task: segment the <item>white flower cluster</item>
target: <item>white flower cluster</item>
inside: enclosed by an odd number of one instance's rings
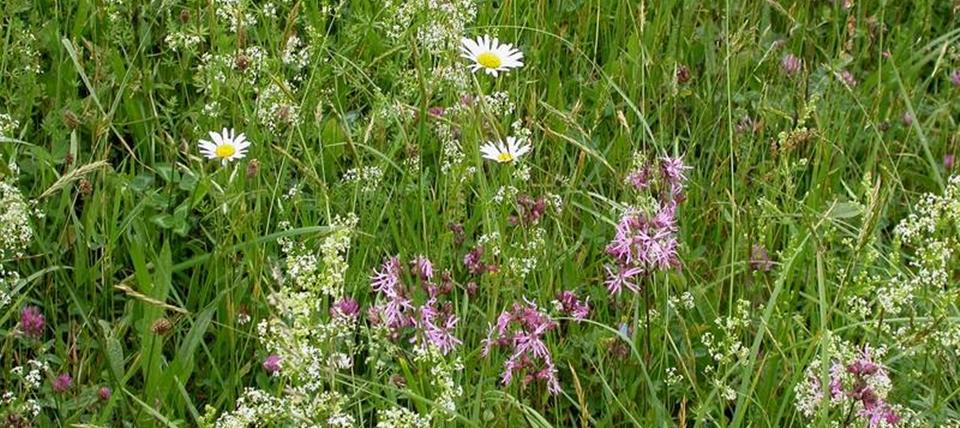
[[[480,246],[482,246],[494,256],[499,256],[501,252],[500,243],[500,233],[495,231],[490,233],[484,234],[478,238],[477,243]]]
[[[390,365],[393,360],[393,356],[401,352],[400,347],[391,338],[391,332],[384,324],[376,325],[364,325],[362,335],[367,338],[366,347],[367,355],[365,363],[375,368],[378,375],[386,372],[391,369]]]
[[[379,419],[376,428],[431,428],[432,414],[422,416],[406,408],[398,407],[384,410],[379,414]]]
[[[341,181],[346,184],[357,185],[365,193],[370,193],[377,192],[380,188],[383,177],[383,170],[377,166],[361,166],[348,169],[344,174]]]
[[[529,238],[524,242],[515,243],[511,246],[510,257],[506,264],[506,272],[518,278],[523,279],[535,270],[539,264],[539,260],[543,255],[546,245],[546,231],[541,227],[536,227],[529,230]]]
[[[328,322],[321,321],[325,315],[319,297],[306,292],[294,292],[284,287],[269,296],[269,302],[278,312],[281,318],[273,318],[261,322],[258,326],[258,336],[265,349],[272,354],[279,356],[284,365],[279,376],[295,381],[307,392],[315,393],[323,390],[323,382],[329,372],[353,368],[352,356],[356,350],[354,336],[357,326],[356,318],[335,318]]]
[[[513,134],[518,140],[520,139],[528,141],[532,139],[532,131],[528,128],[523,125],[523,120],[518,119],[511,123],[511,129],[513,130]]]
[[[881,261],[875,238],[869,238],[860,252],[858,264],[863,267],[852,274],[853,292],[847,293],[844,298],[844,303],[850,313],[864,320],[871,319],[876,314],[875,303],[879,303],[885,313],[891,316],[899,314],[903,306],[912,296],[913,292],[905,287],[891,284],[890,278],[879,274],[870,267]],[[843,243],[852,252],[857,250],[859,244],[850,239],[843,239]],[[841,267],[837,269],[837,277],[847,277],[849,272],[847,268]],[[900,283],[899,278],[895,278],[892,283]],[[889,328],[888,324],[881,328]]]
[[[26,389],[36,391],[41,387],[44,375],[50,370],[47,363],[37,360],[27,360],[28,371],[24,366],[16,366],[11,369],[10,372],[12,376],[20,379],[23,381],[23,385]]]
[[[737,367],[745,365],[749,361],[750,349],[740,339],[751,323],[750,313],[752,309],[749,301],[740,299],[737,303],[732,316],[726,317],[718,317],[714,322],[719,331],[719,339],[711,332],[705,332],[701,337],[701,341],[706,348],[714,363],[705,367],[704,372],[707,376],[712,376],[711,382],[716,386],[724,400],[736,400],[736,393],[728,384],[728,374],[737,372]]]
[[[665,371],[666,376],[665,381],[666,385],[670,386],[674,386],[680,384],[684,379],[683,375],[679,374],[675,367],[668,367]]]
[[[357,348],[354,338],[358,327],[358,317],[345,314],[334,316],[326,310],[325,297],[340,298],[343,292],[343,276],[348,266],[345,259],[350,247],[350,238],[359,221],[355,214],[344,217],[337,216],[330,224],[336,229],[320,244],[319,254],[306,250],[304,245],[284,239],[279,243],[287,256],[287,276],[293,279],[293,284],[287,285],[280,274],[280,289],[268,296],[268,301],[279,316],[260,322],[257,327],[259,340],[269,354],[279,358],[282,364],[274,375],[283,378],[286,386],[279,397],[251,388],[237,401],[235,410],[221,416],[216,423],[216,428],[227,428],[269,425],[274,422],[290,422],[300,426],[349,427],[356,426],[354,417],[347,413],[344,397],[337,392],[325,390],[332,372],[352,369]],[[306,421],[312,421],[315,425],[302,425]],[[280,226],[284,229],[289,228],[289,224]]]
[[[18,121],[8,114],[4,114],[0,113],[0,137],[13,138],[15,137],[14,132],[18,129],[20,125]]]
[[[297,35],[291,35],[287,40],[284,46],[282,54],[282,63],[298,70],[304,69],[308,66],[311,53],[310,46],[304,46],[303,42]]]
[[[949,286],[956,261],[954,256],[960,240],[957,232],[960,228],[960,176],[955,175],[949,179],[943,195],[925,194],[915,206],[915,212],[899,223],[894,230],[897,247],[913,248],[915,252],[914,257],[909,258],[907,264],[914,272],[897,273],[892,280],[877,289],[877,298],[884,311],[891,316],[899,315],[905,312],[923,312],[936,320],[949,314],[949,305],[960,296],[960,290]],[[948,322],[930,321],[928,325],[917,328],[929,328],[932,342],[928,348],[933,354],[958,348],[957,332],[960,327],[947,316]]]
[[[938,231],[941,221],[948,220],[956,224],[960,219],[960,175],[950,176],[943,196],[926,193],[915,206],[915,213],[911,214],[897,225],[894,232],[903,244],[922,244],[924,239]]]
[[[445,175],[448,174],[463,163],[465,156],[458,141],[454,139],[447,139],[441,138],[442,150],[442,158],[441,173]]]
[[[293,280],[298,289],[317,294],[338,298],[343,295],[344,275],[349,266],[346,260],[346,256],[350,248],[350,240],[359,220],[355,214],[351,213],[344,217],[336,216],[330,225],[335,230],[320,243],[319,255],[309,249],[302,243],[294,243],[288,239],[279,240],[282,249],[287,256],[286,260],[287,276]]]
[[[320,247],[324,267],[320,277],[320,290],[323,294],[336,298],[343,297],[344,275],[349,266],[346,257],[350,249],[350,241],[359,221],[358,217],[354,213],[350,213],[344,217],[336,216],[330,225],[338,229],[325,239]]]
[[[23,198],[18,188],[13,185],[9,180],[1,180],[0,185],[0,260],[22,257],[33,236],[33,230],[30,224],[30,219],[34,213],[29,204]]]
[[[1,263],[0,266],[0,311],[12,302],[12,297],[14,294],[14,288],[20,280],[19,274],[14,271],[6,271]]]
[[[463,396],[463,387],[454,381],[454,375],[463,370],[462,359],[458,356],[452,361],[448,361],[441,351],[433,346],[429,346],[425,349],[419,346],[414,348],[414,361],[424,367],[430,367],[430,384],[435,394],[434,398],[435,408],[431,416],[438,413],[451,418],[455,416],[457,409],[457,401]]]
[[[164,42],[171,50],[176,52],[185,51],[195,51],[202,42],[202,38],[198,35],[189,33],[185,31],[171,31],[164,37]]]
[[[32,398],[25,400],[21,402],[16,395],[12,391],[8,391],[0,395],[0,409],[16,414],[24,415],[30,415],[31,418],[35,418],[39,415],[41,408],[38,401]]]
[[[276,82],[271,81],[260,93],[257,98],[256,111],[256,115],[259,122],[273,132],[275,132],[284,125],[289,125],[295,127],[301,123],[300,111],[300,107],[291,96],[296,90],[290,82],[283,82],[282,86]]]
[[[529,164],[525,163],[521,163],[514,168],[512,175],[514,180],[516,180],[519,182],[529,182],[531,175],[531,168]]]
[[[519,191],[516,187],[509,185],[505,185],[499,187],[497,191],[491,199],[491,203],[498,205],[508,204],[515,203]]]
[[[954,349],[960,349],[960,323],[952,322],[942,330],[931,333],[931,341],[939,346],[934,347],[940,352],[944,352],[947,355],[944,351]]]
[[[210,118],[218,118],[221,114],[221,104],[217,101],[210,101],[204,105],[202,110],[202,114]]]
[[[509,93],[502,91],[498,91],[488,95],[481,95],[477,97],[478,103],[489,115],[496,117],[502,117],[512,115],[516,109],[516,105],[510,98]]]
[[[474,0],[386,0],[384,6],[385,21],[381,24],[385,29],[387,36],[394,40],[399,40],[410,30],[414,31],[419,45],[432,54],[439,55],[446,51],[453,51],[459,46],[460,40],[465,34],[464,28],[475,19],[477,11]]]
[[[456,64],[446,65],[441,64],[435,66],[432,71],[433,82],[438,84],[443,88],[453,93],[460,94],[467,93],[471,88],[472,83],[471,76],[469,69]]]
[[[14,54],[16,59],[11,62],[8,56],[8,64],[15,64],[10,73],[15,76],[24,73],[39,75],[43,73],[41,66],[41,55],[37,48],[38,42],[34,31],[25,28],[21,28],[13,34],[10,40],[10,44],[5,47],[5,54]],[[0,124],[0,135],[4,135],[2,128]]]
[[[261,75],[266,65],[267,54],[263,49],[257,46],[250,46],[243,49],[239,49],[231,54],[222,54],[214,55],[208,52],[203,54],[200,59],[201,63],[198,68],[198,73],[197,77],[200,81],[202,88],[210,88],[215,83],[219,85],[227,85],[229,77],[239,74],[242,82],[252,88],[259,89],[258,83]]]
[[[236,32],[243,26],[253,26],[257,24],[257,18],[253,10],[248,10],[245,0],[216,0],[212,3],[215,9],[216,16],[221,19],[229,22],[229,31]]]
[[[294,390],[287,391],[288,396],[280,398],[259,389],[247,388],[237,401],[235,410],[223,414],[215,423],[215,428],[247,428],[253,426],[289,426],[348,428],[356,426],[355,418],[345,412],[345,399],[341,394],[329,391],[318,395],[309,397],[300,395]],[[304,425],[308,422],[313,422],[313,424]]]
[[[264,17],[272,19],[277,17],[277,5],[272,2],[266,2],[262,7],[262,13]]]
[[[300,290],[310,289],[313,284],[317,283],[317,278],[320,267],[317,254],[307,249],[305,245],[301,242],[295,243],[285,239],[281,241],[281,247],[286,255],[286,278],[292,279]]]
[[[691,310],[695,307],[693,294],[689,291],[685,291],[678,296],[672,295],[668,298],[668,302],[671,308],[675,309],[680,308],[687,310]]]
[[[265,421],[273,421],[279,417],[281,410],[284,406],[284,401],[265,392],[258,389],[251,388],[247,388],[244,392],[237,400],[235,410],[224,414],[217,420],[215,428],[246,428],[252,425]]]

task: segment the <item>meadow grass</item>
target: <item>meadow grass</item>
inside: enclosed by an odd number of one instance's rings
[[[960,181],[952,181],[960,88],[960,3],[944,1],[813,1],[439,0],[329,1],[177,0],[173,1],[8,0],[0,12],[0,427],[95,426],[485,426],[587,427],[652,426],[960,426],[958,246]],[[486,34],[523,52],[523,66],[498,73],[470,72],[459,46]],[[227,127],[251,142],[242,159],[206,159],[199,143]],[[510,136],[533,149],[503,164],[482,157],[480,147]],[[659,233],[623,254],[610,250],[625,230]],[[611,276],[642,269],[611,293]]]

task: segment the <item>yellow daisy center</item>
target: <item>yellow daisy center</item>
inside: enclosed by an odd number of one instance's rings
[[[497,158],[499,162],[508,162],[513,161],[514,157],[511,153],[505,152],[499,154]]]
[[[217,147],[215,151],[216,156],[220,158],[228,158],[232,156],[236,153],[236,149],[233,145],[229,144],[222,144]]]
[[[480,54],[477,58],[477,62],[481,65],[487,68],[493,69],[497,69],[502,65],[502,61],[500,57],[496,54],[492,52],[488,51]]]

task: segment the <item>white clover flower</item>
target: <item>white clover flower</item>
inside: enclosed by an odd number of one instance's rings
[[[247,148],[252,144],[246,138],[244,132],[237,135],[233,129],[224,128],[220,133],[212,132],[208,133],[213,141],[199,140],[200,152],[209,159],[220,159],[223,165],[231,161],[237,160],[245,157]]]
[[[480,151],[484,158],[496,161],[500,163],[508,163],[513,161],[517,158],[529,152],[533,148],[528,144],[526,144],[524,140],[513,137],[507,137],[506,141],[496,142],[488,142],[480,147]]]
[[[463,58],[473,61],[473,63],[469,66],[473,72],[481,70],[495,77],[501,72],[509,71],[510,69],[522,67],[523,53],[516,49],[510,44],[500,44],[498,38],[494,37],[492,41],[488,35],[477,37],[476,41],[465,38],[461,39],[461,50]]]

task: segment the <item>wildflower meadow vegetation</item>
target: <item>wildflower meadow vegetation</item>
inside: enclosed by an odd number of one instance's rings
[[[949,0],[662,0],[7,0],[0,4],[0,427],[745,427],[960,427],[960,175],[954,160],[960,144],[960,2]]]

